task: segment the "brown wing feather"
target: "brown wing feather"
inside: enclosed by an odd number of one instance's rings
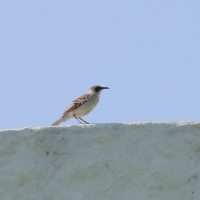
[[[80,97],[74,100],[64,111],[61,117],[63,117],[61,118],[65,117],[66,114],[70,111],[74,110],[74,109],[79,107],[87,101],[90,95],[89,94],[85,94]]]

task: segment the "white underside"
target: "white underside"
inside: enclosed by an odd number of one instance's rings
[[[99,95],[92,95],[87,102],[86,102],[76,109],[73,110],[68,113],[65,117],[63,121],[65,121],[74,117],[75,114],[77,116],[75,117],[80,117],[84,116],[88,114],[95,108],[99,101]]]

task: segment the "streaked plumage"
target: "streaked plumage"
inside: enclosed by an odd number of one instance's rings
[[[96,85],[96,86],[91,87],[89,91],[85,94],[73,101],[72,102],[64,111],[61,117],[55,122],[51,125],[54,126],[58,125],[62,122],[64,122],[74,117],[81,123],[80,119],[86,123],[89,123],[80,118],[81,117],[90,113],[98,103],[99,102],[99,98],[100,92],[104,89],[109,89],[108,87],[104,87]]]

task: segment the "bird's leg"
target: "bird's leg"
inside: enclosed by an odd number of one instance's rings
[[[83,119],[79,117],[79,119],[80,119],[87,124],[90,124],[84,120]]]
[[[82,123],[78,118],[79,117],[76,117],[75,113],[74,116],[79,122],[79,123],[83,124]]]

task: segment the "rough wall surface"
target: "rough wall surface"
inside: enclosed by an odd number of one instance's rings
[[[171,123],[136,123],[114,124],[80,125],[76,125],[57,127],[49,127],[27,128],[12,130],[6,130],[0,131],[0,200],[170,200],[200,200],[200,123],[185,122]]]

